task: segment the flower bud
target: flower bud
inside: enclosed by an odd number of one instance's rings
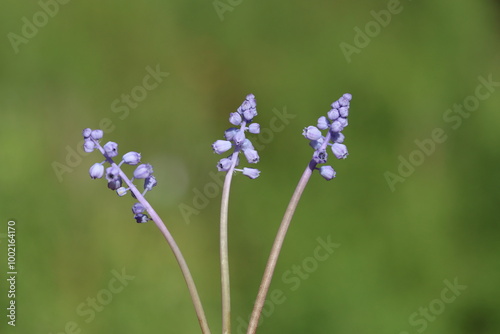
[[[260,125],[257,123],[253,123],[251,124],[250,124],[248,128],[250,133],[255,134],[259,134],[260,132]]]
[[[336,173],[334,169],[330,166],[321,166],[319,169],[320,175],[326,179],[326,180],[330,180],[334,178],[336,175]]]
[[[117,143],[113,142],[109,142],[105,144],[103,148],[107,156],[110,158],[114,157],[118,155],[118,147]]]
[[[225,139],[229,141],[233,139],[234,135],[240,130],[237,128],[235,128],[233,127],[226,130],[224,135]]]
[[[339,107],[339,112],[340,116],[345,118],[348,117],[349,109],[349,107],[341,107],[340,109]]]
[[[224,158],[220,160],[217,165],[218,171],[227,171],[230,169],[231,163],[231,159],[227,158]]]
[[[244,150],[244,153],[246,158],[249,163],[255,163],[259,162],[259,158],[260,159],[257,151],[252,149],[246,149],[248,150]]]
[[[153,173],[153,169],[151,165],[149,164],[141,164],[135,169],[134,174],[134,178],[139,179],[144,179],[148,177]]]
[[[98,129],[97,130],[93,130],[91,133],[91,137],[95,140],[100,140],[103,136],[103,131]]]
[[[340,115],[340,114],[338,110],[339,109],[331,109],[327,114],[328,118],[333,121],[337,119]]]
[[[124,187],[121,187],[116,190],[117,194],[121,197],[127,194],[128,189]]]
[[[133,151],[125,154],[122,159],[127,164],[132,165],[136,165],[140,162],[141,156],[141,154]]]
[[[91,139],[87,138],[84,142],[84,151],[88,153],[90,153],[94,151],[95,149],[95,144]]]
[[[335,155],[337,159],[345,159],[348,155],[347,147],[343,144],[335,143],[333,143],[331,147],[332,149],[333,154]]]
[[[237,126],[239,126],[240,125],[242,121],[242,117],[241,116],[238,112],[233,112],[235,113],[230,113],[230,115],[229,122],[234,125]]]
[[[144,206],[140,203],[135,203],[132,207],[132,212],[135,214],[139,214],[145,211],[146,210]]]
[[[153,187],[157,185],[157,183],[156,178],[152,175],[151,175],[145,179],[144,184],[144,189],[148,191],[151,191]]]
[[[314,126],[310,126],[306,128],[304,128],[302,135],[303,133],[304,137],[310,140],[317,140],[322,137],[322,134],[320,130]]]
[[[82,132],[83,137],[86,139],[90,137],[91,135],[92,130],[89,128],[85,128]]]
[[[95,163],[94,166],[93,164],[89,170],[90,177],[93,179],[100,178],[102,178],[104,174],[104,166],[100,163]]]
[[[233,139],[233,140],[236,145],[240,145],[245,139],[245,135],[243,130],[240,129],[235,135]]]
[[[343,130],[344,127],[343,127],[341,123],[338,119],[332,123],[330,127],[331,131],[335,132],[339,132]]]
[[[317,124],[317,128],[321,130],[324,130],[328,128],[329,127],[329,123],[326,117],[325,116],[321,116],[318,120]]]
[[[257,178],[260,174],[260,171],[258,169],[248,168],[244,167],[246,168],[243,168],[243,175],[244,175],[252,179],[253,179]]]
[[[218,154],[221,154],[225,152],[231,148],[232,146],[231,142],[230,141],[218,140],[216,142],[212,144],[213,151]]]
[[[137,223],[146,223],[151,219],[145,214],[139,213],[135,215],[134,218],[135,219]]]

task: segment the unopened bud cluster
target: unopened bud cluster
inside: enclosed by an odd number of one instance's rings
[[[231,167],[235,167],[239,165],[239,160],[238,155],[242,151],[248,162],[252,164],[256,163],[260,160],[258,153],[254,148],[250,140],[245,135],[246,131],[253,134],[260,134],[260,125],[257,123],[252,123],[253,119],[257,115],[255,95],[249,93],[240,107],[238,107],[236,112],[230,113],[229,122],[235,126],[239,127],[232,127],[226,130],[224,136],[226,140],[218,140],[212,144],[212,148],[215,153],[220,154],[224,153],[233,148],[233,153],[227,157],[220,160],[217,165],[218,171],[229,171]],[[234,169],[235,170],[241,172],[246,176],[252,179],[257,178],[261,172],[257,169],[252,168]]]
[[[87,128],[83,130],[84,144],[84,150],[89,153],[97,149],[103,154],[105,160],[99,163],[96,163],[90,167],[89,172],[91,178],[94,179],[105,177],[108,183],[108,188],[116,192],[120,197],[126,195],[131,189],[123,186],[123,180],[122,175],[125,175],[121,168],[121,164],[138,165],[132,174],[131,183],[136,179],[144,179],[144,189],[143,196],[155,186],[158,184],[153,174],[153,167],[149,164],[139,164],[141,161],[141,154],[137,152],[129,152],[123,155],[121,162],[118,165],[114,163],[113,158],[118,156],[118,144],[114,142],[108,142],[102,147],[100,141],[103,136],[103,130],[92,130]],[[135,203],[132,208],[135,220],[139,223],[144,223],[151,219],[145,213],[146,209],[141,203]],[[106,163],[110,164],[110,167],[105,168],[104,165]],[[131,192],[132,196],[135,198],[134,194]]]
[[[326,116],[320,117],[317,122],[317,126],[308,126],[303,130],[303,134],[306,139],[310,140],[310,145],[314,148],[313,161],[318,164],[323,164],[327,162],[328,155],[326,147],[330,146],[332,152],[337,159],[345,159],[348,154],[347,148],[343,143],[345,138],[341,131],[348,125],[348,120],[349,108],[352,95],[347,92],[339,99],[331,104],[331,109]],[[325,165],[317,168],[322,176],[327,180],[330,180],[336,176],[336,173],[332,166]],[[323,136],[322,130],[327,130],[327,134]]]

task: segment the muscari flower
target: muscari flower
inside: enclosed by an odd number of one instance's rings
[[[252,123],[257,114],[255,95],[249,94],[237,110],[236,112],[230,113],[229,121],[232,125],[239,126],[239,128],[232,127],[226,130],[224,134],[225,140],[218,140],[212,144],[212,148],[215,153],[220,154],[224,153],[231,149],[238,154],[233,154],[226,158],[221,159],[217,164],[218,171],[227,171],[239,165],[239,161],[238,157],[239,153],[243,152],[246,158],[249,163],[257,163],[260,158],[257,151],[254,148],[250,140],[246,137],[245,132],[256,134],[260,133],[260,125],[257,123]],[[253,179],[258,177],[261,172],[256,169],[250,168],[236,169],[233,170],[242,172],[244,175]]]
[[[327,162],[328,155],[326,151],[326,146],[330,144],[332,152],[337,159],[345,159],[348,155],[347,147],[343,144],[345,137],[341,132],[344,128],[348,126],[348,122],[347,118],[349,113],[350,102],[352,98],[351,94],[346,93],[336,101],[331,104],[331,110],[327,112],[327,116],[321,116],[317,122],[317,127],[313,126],[306,127],[303,132],[304,137],[310,140],[310,145],[315,151],[313,155],[313,161],[317,164],[323,164]],[[321,176],[328,180],[334,178],[336,174],[335,170],[330,166],[322,166],[318,168]],[[322,133],[325,129],[327,132],[324,137]]]

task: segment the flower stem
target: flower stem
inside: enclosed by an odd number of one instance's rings
[[[120,172],[120,176],[125,182],[133,193],[138,201],[144,206],[152,219],[168,243],[178,263],[187,285],[197,316],[203,334],[210,334],[210,330],[198,292],[189,268],[181,251],[171,234],[162,220],[149,203],[121,169],[114,162],[111,158],[107,157],[102,147],[96,142],[98,148],[109,163],[113,166],[118,167]]]
[[[232,161],[231,166],[226,175],[222,193],[221,204],[220,231],[220,250],[221,272],[222,307],[222,334],[230,334],[231,330],[231,324],[230,285],[229,260],[228,253],[228,216],[229,196],[232,179],[239,151],[237,148],[232,155]]]
[[[287,208],[278,231],[273,245],[270,254],[265,270],[250,320],[247,334],[255,334],[264,303],[266,298],[280,252],[290,223],[301,196],[317,164],[314,160],[311,160],[301,177]]]

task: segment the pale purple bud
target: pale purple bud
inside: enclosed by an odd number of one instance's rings
[[[248,122],[252,120],[256,115],[257,117],[257,112],[255,108],[251,108],[243,111],[243,115],[244,119]],[[244,103],[247,102],[246,100]]]
[[[260,125],[257,123],[253,123],[251,124],[250,124],[248,128],[250,133],[255,134],[259,134],[260,132]]]
[[[145,211],[146,210],[144,206],[140,203],[135,203],[132,207],[132,212],[135,214],[139,214]]]
[[[97,130],[93,130],[91,133],[91,137],[95,140],[100,140],[103,136],[103,131],[98,129]]]
[[[349,93],[345,93],[344,95],[343,93],[343,98],[349,101],[351,101],[352,97],[353,96]]]
[[[135,219],[137,223],[146,223],[151,219],[145,214],[139,213],[135,215],[134,218]]]
[[[85,128],[82,132],[83,137],[86,139],[90,137],[91,135],[92,130],[89,128]]]
[[[320,175],[326,179],[326,180],[330,180],[334,178],[336,175],[336,173],[334,169],[330,166],[321,166],[319,169]]]
[[[255,108],[256,107],[256,103],[255,96],[253,94],[249,94],[246,96],[246,100],[249,101],[250,104],[252,108]]]
[[[337,109],[341,107],[340,103],[338,102],[340,101],[336,101],[331,104],[332,109]]]
[[[151,165],[149,164],[140,164],[135,170],[133,176],[134,174],[134,178],[139,179],[144,179],[148,177],[153,173],[153,169]]]
[[[329,127],[329,123],[326,117],[325,116],[321,116],[318,120],[317,125],[318,129],[323,130],[327,129]]]
[[[339,109],[331,109],[327,114],[329,119],[333,121],[337,119],[340,115],[339,111],[337,110]]]
[[[306,128],[304,128],[302,135],[303,133],[304,137],[310,140],[317,140],[322,137],[322,134],[320,130],[314,126],[310,126]]]
[[[93,152],[95,149],[95,144],[92,140],[87,138],[84,142],[84,151],[88,153]]]
[[[120,178],[119,172],[120,174],[120,169],[116,166],[113,166],[106,168],[106,179],[109,181],[118,179],[119,178]]]
[[[323,137],[316,140],[310,141],[309,145],[315,150],[318,150],[324,142],[324,137]]]
[[[212,145],[213,151],[218,154],[221,154],[225,152],[231,148],[232,146],[231,142],[230,141],[218,140],[213,144]]]
[[[131,165],[136,165],[140,162],[141,156],[141,154],[137,152],[132,151],[127,153],[122,158],[125,163]]]
[[[254,147],[251,141],[247,138],[246,138],[241,145],[241,149],[244,151],[249,149],[254,150]]]
[[[89,172],[91,178],[94,179],[98,178],[102,178],[104,174],[104,166],[100,163],[96,163],[90,167]]]
[[[128,189],[124,187],[121,187],[117,189],[116,192],[120,197],[121,197],[127,194]]]
[[[229,122],[234,125],[238,126],[240,125],[242,121],[242,117],[241,116],[238,112],[233,112],[235,113],[230,113],[230,115]]]
[[[144,189],[148,191],[151,191],[153,187],[154,187],[158,184],[157,183],[155,176],[151,175],[145,179],[144,184]]]
[[[236,145],[240,145],[245,139],[245,135],[243,130],[240,129],[235,135],[233,138],[233,140]]]
[[[339,132],[343,130],[344,127],[342,125],[340,121],[336,120],[337,121],[332,122],[331,127],[330,126],[331,131],[335,132]]]
[[[313,159],[316,163],[321,164],[326,163],[328,155],[325,150],[318,150],[320,151],[315,151],[313,155]]]
[[[347,98],[342,97],[338,100],[339,102],[339,104],[343,107],[348,107],[350,103],[349,104],[349,100],[345,99]]]
[[[232,140],[239,129],[233,127],[226,130],[224,136],[226,140]]]
[[[331,132],[331,141],[340,144],[344,142],[345,136],[340,132]]]
[[[218,171],[227,171],[230,169],[231,163],[231,159],[227,158],[224,158],[220,160],[217,165]]]
[[[257,151],[252,149],[248,149],[243,151],[246,158],[249,163],[255,163],[259,162],[259,158],[260,159]]]
[[[337,120],[341,125],[343,128],[347,127],[348,123],[348,122],[347,118],[339,117]]]
[[[252,179],[253,179],[257,178],[260,174],[260,171],[256,169],[250,168],[245,168],[247,167],[243,168],[243,175],[244,175]]]
[[[333,143],[331,147],[332,149],[333,154],[335,155],[337,159],[345,159],[348,155],[347,147],[343,144],[335,143]]]
[[[348,117],[349,109],[349,107],[341,107],[340,109],[339,107],[339,112],[340,116],[345,118]]]
[[[103,148],[107,156],[110,158],[114,157],[118,155],[118,147],[117,143],[113,142],[109,142],[105,144]],[[93,130],[96,131],[98,130]]]

